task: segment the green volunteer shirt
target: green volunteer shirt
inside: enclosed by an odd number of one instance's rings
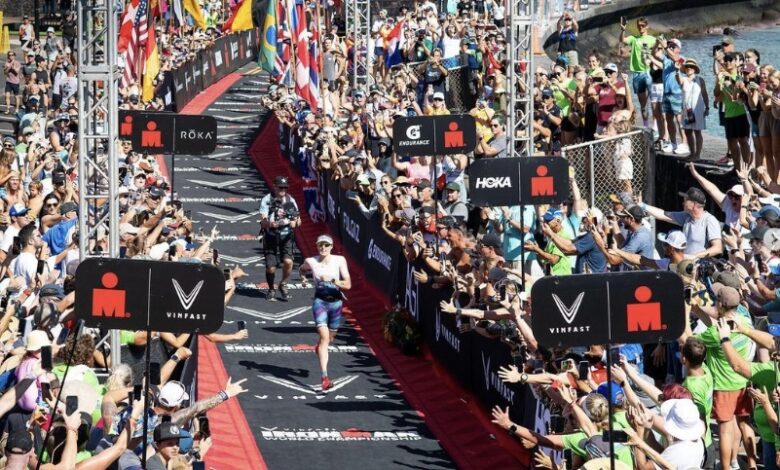
[[[577,87],[576,80],[568,78],[557,84],[553,84],[551,87],[555,104],[561,109],[561,117],[564,118],[568,116],[571,106],[571,102],[562,90],[567,90],[571,92],[576,91]]]
[[[741,102],[732,100],[731,93],[733,90],[733,85],[734,84],[739,75],[736,71],[730,75],[732,85],[726,86],[722,78],[719,79],[721,90],[721,101],[723,102],[724,116],[726,118],[730,118],[743,116],[747,113],[744,104]]]
[[[643,46],[646,46],[647,50],[651,52],[656,43],[656,37],[649,35],[640,36],[630,36],[626,38],[626,42],[631,48],[629,68],[631,72],[649,72],[649,66],[644,62],[643,53]]]
[[[544,251],[547,253],[557,255],[559,259],[557,263],[551,265],[551,275],[563,276],[572,274],[572,263],[569,257],[568,257],[558,248],[556,244],[550,241],[547,244]],[[571,240],[571,238],[568,233],[562,230],[558,235]]]
[[[759,363],[750,363],[751,382],[760,390],[767,390],[771,392],[775,386],[775,367],[773,362]],[[766,442],[774,443],[777,449],[780,444],[780,437],[776,435],[769,423],[767,416],[763,408],[760,404],[756,403],[754,408],[753,417],[761,437]],[[780,373],[777,377],[780,378]]]
[[[135,338],[135,331],[121,330],[120,331],[120,344],[123,345],[130,345],[134,344]]]
[[[706,365],[701,365],[705,373],[700,376],[687,376],[682,385],[690,392],[702,418],[704,422],[709,424],[713,405],[712,401],[713,391],[713,376]],[[706,426],[706,430],[704,438],[705,446],[709,446],[712,442],[712,438],[709,426]]]
[[[576,433],[561,435],[564,449],[569,449],[573,454],[581,457],[587,460],[591,458],[585,449],[579,444],[588,438],[584,432],[576,432]],[[630,468],[634,468],[633,456],[629,447],[622,444],[615,444],[616,451],[615,455],[618,461],[622,462]],[[620,430],[620,426],[615,426]]]
[[[707,349],[706,359],[706,363],[713,377],[713,388],[717,391],[732,391],[744,389],[748,381],[734,371],[729,364],[721,347],[719,334],[716,326],[712,325],[703,332],[695,336],[703,341]],[[751,340],[747,337],[739,333],[731,333],[730,338],[733,346],[741,357],[746,358],[751,346]],[[737,315],[734,320],[746,325],[749,323],[744,317]]]

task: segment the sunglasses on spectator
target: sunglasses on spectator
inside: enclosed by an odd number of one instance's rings
[[[728,58],[724,58],[724,62],[734,62],[735,60],[735,58],[731,57],[726,57]]]
[[[330,243],[322,242],[317,244],[318,247],[331,247],[332,245]]]
[[[393,194],[392,197],[397,198],[402,198],[403,196],[403,194]]]
[[[11,144],[4,144],[4,147],[8,149],[12,149],[15,147]]]
[[[58,205],[58,203],[56,202],[52,203],[47,203],[46,202],[45,207],[57,207]]]
[[[150,194],[149,198],[155,201],[159,201],[161,198],[158,196],[151,196]]]
[[[499,128],[500,126],[500,124],[498,123],[491,123],[490,126],[492,128]]]

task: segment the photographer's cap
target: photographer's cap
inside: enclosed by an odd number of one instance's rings
[[[329,235],[323,234],[317,237],[316,244],[318,245],[322,243],[325,243],[333,245],[333,240]]]

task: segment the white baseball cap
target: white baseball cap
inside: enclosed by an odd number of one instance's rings
[[[316,243],[317,244],[324,243],[333,244],[333,240],[329,235],[323,234],[317,238]]]
[[[433,98],[434,100],[439,99],[444,100],[445,98],[444,93],[440,92],[436,92],[433,94]]]
[[[158,396],[158,402],[166,407],[171,408],[179,406],[183,402],[189,399],[189,396],[184,385],[178,381],[172,380],[165,383],[160,390]]]
[[[742,196],[745,194],[744,190],[743,185],[739,184],[737,184],[733,186],[727,191],[727,193],[731,193],[736,195],[738,196]]]
[[[659,233],[657,237],[659,241],[660,241],[670,246],[675,249],[682,250],[686,249],[687,245],[687,240],[684,234],[680,231],[672,231],[668,233]]]

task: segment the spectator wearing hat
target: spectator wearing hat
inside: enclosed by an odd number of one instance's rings
[[[14,240],[14,238],[18,236],[22,228],[30,223],[30,219],[27,217],[28,211],[27,207],[20,203],[16,203],[9,209],[9,215],[11,223],[6,230],[0,243],[0,262],[5,260],[12,251],[11,251]]]
[[[549,266],[549,275],[563,276],[572,274],[572,268],[570,259],[559,247],[556,243],[547,243],[543,250],[535,241],[527,241],[524,246],[525,250],[530,251],[536,254],[539,262],[544,265]],[[562,223],[563,213],[559,210],[550,208],[543,216],[544,223],[547,227],[543,231],[550,231],[563,237],[569,236],[569,233],[564,232]]]
[[[174,424],[171,422],[164,422],[154,429],[153,435],[156,453],[151,458],[147,459],[146,466],[147,470],[167,470],[170,461],[179,454],[179,441],[182,436],[182,430],[179,425]]]
[[[648,34],[649,28],[649,22],[643,17],[639,17],[636,22],[638,34],[626,37],[627,24],[624,19],[621,19],[621,29],[619,42],[628,45],[630,49],[629,69],[633,76],[632,83],[633,91],[638,95],[640,111],[642,116],[644,127],[648,127],[648,115],[646,110],[648,93],[651,82],[649,72],[648,57],[653,49],[656,45],[656,38]]]
[[[703,341],[706,348],[706,364],[713,377],[713,413],[719,429],[719,454],[721,462],[731,462],[738,450],[733,447],[734,440],[740,431],[748,453],[748,459],[755,458],[750,440],[754,436],[749,421],[753,406],[751,398],[746,389],[747,380],[731,367],[722,347],[723,343],[730,342],[738,355],[745,359],[751,354],[752,344],[750,338],[739,332],[750,327],[749,320],[738,313],[738,308],[741,304],[741,296],[737,289],[715,282],[712,287],[716,297],[717,320],[701,314],[699,319],[707,325],[707,330],[694,336]],[[685,330],[679,341],[684,341],[692,335],[690,323],[686,321]],[[740,325],[735,331],[719,325],[732,320]]]
[[[468,206],[461,200],[461,187],[459,183],[452,181],[445,185],[445,203],[441,211],[455,218],[458,223],[464,223],[468,217]]]
[[[501,116],[494,116],[491,120],[490,124],[492,137],[487,137],[487,135],[477,133],[477,145],[475,149],[475,153],[480,154],[487,158],[501,158],[511,156],[507,154],[507,140],[505,119]]]
[[[749,142],[750,128],[746,110],[744,104],[738,96],[743,93],[747,93],[747,88],[744,82],[740,79],[736,55],[728,52],[723,58],[725,70],[718,72],[714,94],[716,99],[723,103],[725,132],[731,157],[735,166],[739,167],[740,158],[746,164],[750,163],[751,154]]]
[[[439,91],[427,94],[426,94],[423,108],[426,116],[434,116],[449,115],[450,111],[446,108],[445,96],[443,92]]]
[[[594,83],[591,79],[591,85],[587,92],[589,96],[597,95],[597,123],[596,134],[604,134],[610,122],[610,118],[615,111],[617,91],[627,85],[619,79],[617,64],[612,63],[608,63],[603,68],[606,79],[600,83]]]
[[[5,445],[5,453],[4,451],[5,461],[2,467],[8,470],[20,470],[27,469],[29,460],[33,453],[33,440],[30,431],[25,429],[15,431],[8,434]]]
[[[541,102],[537,110],[541,118],[541,122],[535,124],[534,129],[540,133],[545,144],[541,150],[546,153],[559,153],[561,145],[561,126],[564,117],[561,109],[555,101],[554,93],[552,88],[544,88],[541,93]]]
[[[732,229],[736,230],[740,230],[741,210],[747,212],[749,196],[752,194],[752,189],[745,179],[745,184],[736,184],[732,186],[724,193],[720,188],[698,172],[695,165],[691,162],[689,169],[693,177],[710,197],[715,201],[718,206],[725,214],[725,224]],[[745,188],[748,188],[747,194]]]
[[[652,258],[654,251],[652,232],[642,224],[643,219],[648,215],[639,205],[632,205],[617,213],[619,220],[615,220],[611,221],[609,229],[613,236],[614,242],[620,247],[623,252],[636,254],[646,258]],[[594,237],[597,244],[606,257],[610,265],[614,266],[618,266],[622,264],[623,260],[621,256],[609,250],[613,247],[608,247],[598,231],[594,230]],[[620,226],[626,230],[626,236],[624,237]]]
[[[670,223],[682,227],[682,231],[686,236],[686,255],[697,258],[716,257],[722,253],[723,247],[720,224],[717,218],[705,210],[706,196],[702,190],[692,186],[685,192],[679,194],[684,198],[683,210],[674,212],[666,211],[650,205],[642,204],[643,209],[650,215],[660,221]]]
[[[683,71],[682,75],[678,70],[675,74],[676,79],[682,90],[682,127],[690,152],[690,159],[694,161],[700,159],[703,143],[703,137],[702,130],[706,130],[706,118],[709,113],[709,98],[705,81],[700,75],[700,68],[697,61],[689,57],[679,68]]]
[[[40,392],[42,383],[48,383],[49,380],[47,374],[41,374],[40,363],[41,359],[40,352],[43,347],[51,345],[51,341],[45,332],[41,330],[33,330],[26,334],[25,349],[25,353],[15,371],[15,374],[17,382],[25,379],[33,379],[35,386],[31,386],[22,394],[17,399],[17,405],[23,410],[29,412],[35,409]]]
[[[594,238],[595,228],[604,221],[603,214],[598,208],[594,207],[587,211],[581,222],[578,235],[574,240],[565,237],[563,230],[559,233],[554,231],[549,224],[544,224],[542,228],[544,234],[564,254],[568,256],[576,255],[576,259],[573,274],[602,273],[607,271],[607,261],[604,254],[599,248]]]
[[[73,141],[72,137],[68,135],[69,131],[68,124],[70,119],[68,113],[59,113],[54,120],[54,126],[52,130],[49,134],[49,142],[52,149],[56,152],[61,152],[69,150],[70,146],[72,146]]]

